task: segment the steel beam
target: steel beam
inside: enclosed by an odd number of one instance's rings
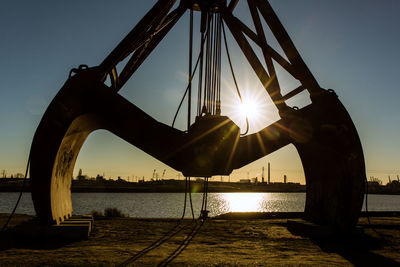
[[[247,0],[257,6],[258,9],[266,22],[289,60],[294,67],[294,68],[299,70],[299,72],[303,74],[300,78],[301,83],[305,85],[311,96],[318,95],[321,93],[321,89],[318,83],[304,62],[292,41],[290,37],[281,23],[278,17],[267,0]]]
[[[257,56],[251,47],[251,46],[245,37],[242,31],[239,31],[232,14],[228,12],[223,12],[223,18],[231,32],[246,58],[260,80],[262,84],[267,91],[279,111],[283,111],[287,109],[286,104],[281,101],[282,97],[281,93],[275,89],[271,83],[270,77],[259,60]]]
[[[272,87],[277,89],[275,90],[280,93],[281,93],[279,82],[277,78],[275,68],[270,55],[269,54],[266,48],[267,41],[266,38],[257,9],[253,2],[252,1],[248,1],[248,5],[258,36],[261,43],[261,47],[266,65],[270,76],[271,82],[270,82]]]
[[[139,22],[128,34],[117,46],[105,59],[100,65],[101,69],[106,73],[108,73],[121,61],[133,51],[136,49],[143,39],[148,39],[145,36],[149,28],[159,19],[160,15],[171,9],[176,0],[159,0],[150,10]]]
[[[181,8],[177,8],[177,9],[171,12],[165,19],[164,23],[155,28],[149,36],[145,44],[139,47],[134,53],[124,68],[121,72],[119,76],[119,80],[118,90],[122,88],[125,83],[140,66],[148,56],[172,28],[181,17],[186,10]]]

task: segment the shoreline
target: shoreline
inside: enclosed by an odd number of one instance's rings
[[[185,181],[179,180],[166,180],[139,182],[139,183],[134,182],[107,180],[98,181],[92,180],[72,180],[71,193],[160,193],[185,193]],[[252,183],[226,182],[210,181],[208,187],[208,192],[213,193],[306,193],[306,185],[295,183]],[[0,192],[20,192],[23,184],[23,179],[17,179],[0,179]],[[368,194],[396,195],[400,195],[400,188],[394,187],[380,186],[382,187],[368,187]],[[191,189],[192,193],[203,192],[204,186],[202,181],[191,181]],[[29,183],[29,178],[24,187],[24,192],[30,192]]]
[[[296,219],[303,218],[304,212],[277,212],[230,212],[210,217],[210,219],[233,220],[242,220],[277,219]],[[384,217],[389,218],[400,218],[400,210],[398,211],[361,211],[359,218],[375,217],[378,218]],[[168,218],[162,217],[132,217],[126,216],[122,218],[127,218],[141,220],[177,220],[181,217],[172,217]],[[29,214],[21,213],[16,213],[15,216],[26,216],[32,218],[37,216]],[[11,213],[0,213],[0,220],[4,217],[8,217]],[[112,219],[113,217],[100,216],[95,219],[105,219],[109,218]],[[184,220],[191,220],[185,217]]]

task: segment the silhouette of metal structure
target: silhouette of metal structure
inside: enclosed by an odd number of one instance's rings
[[[214,175],[229,175],[232,171],[290,144],[295,146],[300,156],[305,173],[307,189],[305,211],[305,218],[318,224],[330,225],[335,231],[349,231],[355,226],[361,210],[364,192],[365,168],[362,148],[355,126],[334,91],[321,88],[301,57],[271,6],[266,0],[246,0],[254,25],[255,32],[232,13],[239,0],[183,0],[176,6],[174,0],[159,0],[98,67],[89,67],[82,65],[77,69],[71,70],[70,76],[47,109],[36,131],[31,150],[30,168],[32,197],[36,213],[44,224],[58,223],[71,216],[72,208],[70,188],[75,161],[82,146],[89,134],[98,129],[105,129],[116,135],[187,176],[208,177]],[[227,117],[220,115],[218,91],[206,91],[212,96],[198,106],[196,121],[192,125],[188,116],[188,131],[181,131],[157,121],[117,93],[187,10],[191,11],[191,25],[194,11],[201,12],[202,49],[213,41],[222,42],[221,29],[213,31],[215,38],[206,39],[213,26],[226,24],[241,50],[279,111],[280,119],[256,133],[241,137],[239,127]],[[274,65],[278,64],[302,84],[298,87],[282,96]],[[312,103],[300,109],[287,106],[286,101],[304,90],[308,91]],[[268,44],[264,28],[266,24],[285,54],[280,54]],[[210,71],[201,57],[199,72],[210,76]],[[249,40],[262,51],[262,59],[255,53]],[[127,59],[127,63],[119,73],[116,68],[117,64]],[[214,51],[218,69],[218,55],[222,53],[220,48]],[[107,77],[112,81],[110,87],[105,84]],[[192,73],[191,54],[189,72]],[[209,55],[204,49],[202,55]]]

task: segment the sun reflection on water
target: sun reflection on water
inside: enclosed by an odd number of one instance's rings
[[[263,203],[263,197],[265,197],[263,193],[232,193],[228,194],[224,194],[223,197],[230,212],[251,212],[262,211],[263,209],[262,205]]]

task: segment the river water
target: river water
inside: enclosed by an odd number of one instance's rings
[[[105,208],[111,207],[115,207],[131,217],[146,218],[178,218],[182,216],[184,197],[184,193],[72,193],[72,197],[74,214],[88,214],[95,210],[103,212]],[[209,193],[207,204],[207,208],[210,212],[209,215],[214,216],[229,212],[249,212],[253,211],[266,212],[300,212],[304,210],[305,202],[305,193]],[[368,209],[371,211],[400,211],[400,195],[377,195],[368,195]],[[0,192],[0,213],[10,213],[15,205],[19,193],[6,193]],[[25,192],[15,213],[31,214],[35,214],[30,194]],[[202,194],[196,192],[192,197],[194,213],[196,217],[199,215],[202,203]],[[186,217],[191,217],[189,201],[188,198],[186,212]],[[365,211],[365,200],[363,209]]]

